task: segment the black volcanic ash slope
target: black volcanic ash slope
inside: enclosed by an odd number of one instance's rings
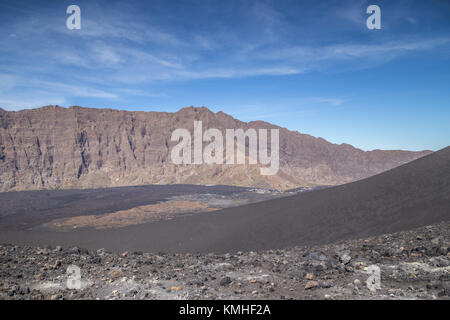
[[[358,238],[410,229],[450,219],[450,146],[442,150],[376,176],[352,183],[331,188],[263,202],[170,220],[105,231],[82,231],[47,234],[40,233],[28,234],[26,241],[37,244],[48,243],[74,245],[96,248],[103,247],[116,250],[134,250],[172,252],[221,252],[278,248],[302,245],[316,245],[354,238]]]
[[[140,244],[148,249],[178,251],[227,251],[265,249],[299,245],[315,245],[337,241],[405,230],[450,219],[450,146],[442,150],[381,174],[367,179],[341,186],[269,201],[184,218],[136,228],[138,232],[148,232],[148,238]]]

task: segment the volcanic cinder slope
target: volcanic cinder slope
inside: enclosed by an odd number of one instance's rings
[[[262,121],[242,122],[222,112],[214,113],[204,107],[200,108],[188,107],[175,113],[159,112],[132,112],[107,109],[95,109],[76,107],[64,108],[56,106],[48,106],[43,108],[11,112],[0,109],[0,191],[47,189],[94,188],[151,184],[210,184],[261,187],[283,190],[298,187],[316,185],[338,185],[371,176],[424,156],[431,152],[387,151],[377,150],[365,152],[347,144],[335,145],[325,140],[285,129]],[[179,128],[188,129],[192,134],[194,120],[202,120],[204,130],[215,127],[224,133],[224,129],[280,128],[280,171],[274,176],[261,176],[258,165],[176,165],[171,162],[170,151],[176,143],[170,141],[172,132]]]
[[[284,198],[266,201],[248,205],[162,221],[110,230],[92,231],[88,230],[63,233],[49,232],[1,232],[0,241],[37,245],[51,244],[83,246],[89,248],[105,247],[114,250],[140,250],[150,252],[231,252],[241,250],[271,249],[307,245],[316,245],[406,230],[443,221],[450,220],[450,147],[378,175],[352,183]]]

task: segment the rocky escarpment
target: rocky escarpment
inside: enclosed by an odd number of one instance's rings
[[[132,112],[107,109],[95,109],[76,107],[64,108],[56,106],[48,106],[43,108],[13,112],[0,110],[0,191],[33,189],[86,188],[149,184],[169,184],[178,183],[235,185],[287,189],[301,186],[341,184],[374,175],[425,155],[431,152],[385,151],[378,150],[365,152],[346,144],[336,145],[321,139],[282,128],[260,121],[244,123],[222,112],[214,113],[206,108],[185,108],[175,113],[157,112]],[[171,162],[170,152],[175,143],[170,141],[172,132],[178,128],[184,128],[192,132],[194,120],[202,120],[204,129],[215,128],[223,131],[227,128],[235,129],[262,128],[280,128],[280,170],[274,176],[261,176],[258,165],[176,165]]]

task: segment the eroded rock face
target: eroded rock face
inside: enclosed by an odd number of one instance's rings
[[[0,109],[0,191],[50,188],[88,188],[148,184],[165,184],[180,183],[237,185],[286,189],[314,184],[329,185],[340,184],[364,178],[384,171],[426,155],[431,152],[385,151],[380,150],[365,152],[346,144],[340,145],[332,144],[322,139],[291,131],[260,121],[244,123],[222,112],[214,113],[206,108],[187,107],[175,113],[155,112],[132,112],[107,109],[95,109],[76,107],[64,108],[56,106],[49,106],[37,109],[10,112]],[[259,165],[174,165],[170,157],[171,148],[177,143],[170,141],[172,132],[178,128],[186,128],[192,133],[194,120],[202,120],[204,130],[210,128],[225,129],[280,128],[280,169],[275,176],[260,176]]]

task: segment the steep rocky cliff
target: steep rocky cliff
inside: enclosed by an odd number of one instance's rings
[[[134,112],[76,107],[64,108],[56,106],[47,106],[42,108],[15,112],[0,110],[0,191],[34,189],[85,188],[148,184],[190,183],[197,184],[220,184],[287,189],[302,186],[340,184],[364,178],[392,168],[425,155],[431,152],[387,151],[378,150],[365,152],[346,144],[338,145],[332,144],[323,139],[292,131],[259,121],[244,123],[222,112],[214,113],[206,108],[187,107],[175,113],[157,112]],[[204,129],[215,128],[223,131],[227,128],[237,129],[260,128],[280,128],[280,169],[275,176],[260,176],[259,165],[176,165],[172,163],[170,153],[176,143],[170,141],[172,132],[178,128],[185,128],[192,132],[194,120],[202,120]]]

